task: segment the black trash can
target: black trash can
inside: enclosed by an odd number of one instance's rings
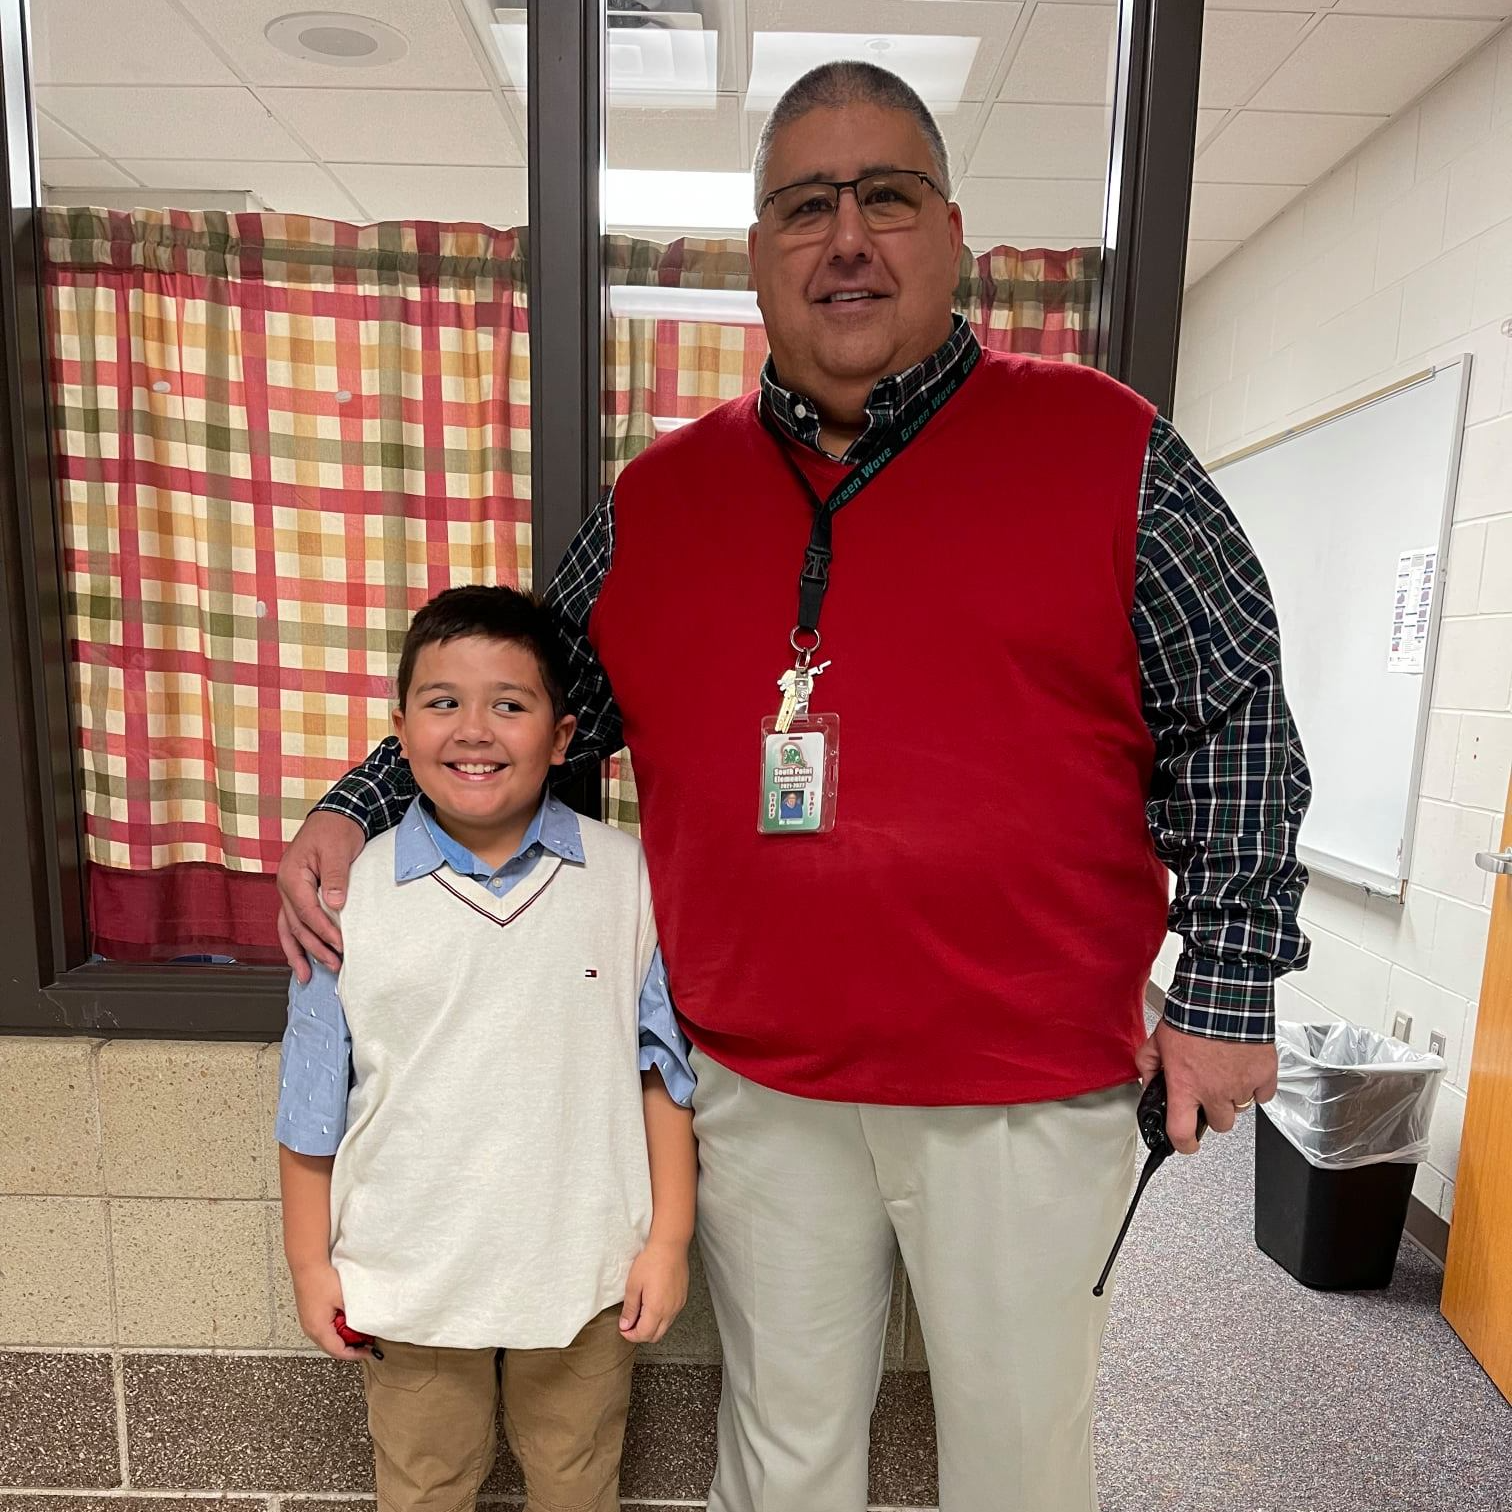
[[[1384,1162],[1340,1171],[1315,1168],[1280,1132],[1262,1107],[1256,1125],[1255,1239],[1259,1248],[1305,1285],[1316,1289],[1353,1290],[1384,1288],[1390,1284],[1405,1223],[1417,1162]]]
[[[1255,1152],[1255,1236],[1258,1247],[1304,1285],[1320,1289],[1375,1289],[1390,1285],[1407,1213],[1417,1164],[1427,1154],[1429,1124],[1445,1062],[1357,1024],[1277,1024],[1278,1084],[1276,1099],[1258,1110]]]

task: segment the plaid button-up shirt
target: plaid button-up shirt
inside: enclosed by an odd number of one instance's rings
[[[1304,754],[1283,693],[1276,615],[1262,570],[1236,519],[1192,452],[1164,419],[1157,416],[1150,435],[1140,487],[1132,629],[1139,649],[1145,718],[1155,745],[1155,769],[1146,811],[1155,849],[1177,879],[1168,922],[1185,944],[1166,998],[1165,1017],[1176,1029],[1213,1038],[1262,1042],[1274,1038],[1274,979],[1307,964],[1308,943],[1297,921],[1307,875],[1296,855],[1296,838],[1312,792]],[[614,504],[611,492],[585,521],[546,592],[565,624],[574,682],[568,697],[579,722],[564,774],[591,770],[623,744],[619,710],[588,637],[588,621],[614,554]],[[867,403],[865,427],[841,460],[858,466],[877,453],[886,437],[928,408],[932,393],[974,354],[975,336],[958,316],[950,337],[929,359],[877,382]],[[416,790],[392,736],[317,806],[355,819],[370,836],[397,823]],[[818,451],[821,419],[814,401],[781,386],[769,359],[761,379],[762,405],[785,434]]]

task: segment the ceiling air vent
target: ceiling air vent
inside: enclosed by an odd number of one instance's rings
[[[703,30],[703,18],[692,0],[608,0],[608,26],[612,34],[617,31],[635,29],[684,30],[699,31]],[[611,36],[611,46],[616,39]]]
[[[608,0],[608,80],[610,95],[616,104],[667,107],[712,107],[718,76],[718,31],[706,22],[697,0]],[[525,89],[526,45],[525,11],[518,7],[495,7],[491,32],[511,85]]]

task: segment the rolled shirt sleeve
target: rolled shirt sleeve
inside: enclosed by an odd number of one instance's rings
[[[1274,1039],[1274,981],[1308,963],[1308,942],[1299,924],[1299,905],[1308,875],[1296,856],[1297,837],[1312,791],[1303,750],[1284,695],[1276,614],[1264,573],[1236,518],[1197,460],[1165,420],[1155,421],[1144,479],[1133,626],[1142,656],[1146,719],[1155,743],[1155,773],[1147,808],[1155,848],[1177,878],[1169,925],[1184,937],[1184,949],[1166,998],[1165,1019],[1179,1030],[1211,1038],[1264,1042]]]
[[[658,1070],[672,1100],[684,1108],[690,1106],[697,1079],[690,1065],[688,1042],[676,1020],[661,951],[657,947],[641,991],[639,1003],[639,1063],[641,1071]]]
[[[278,1143],[297,1153],[314,1156],[334,1156],[345,1131],[347,1106],[351,1077],[351,1041],[334,971],[312,960],[312,975],[308,984],[290,981],[288,1021],[282,1045],[276,1136]]]

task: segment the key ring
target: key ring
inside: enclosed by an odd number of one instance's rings
[[[799,658],[798,665],[800,670],[806,669],[822,642],[822,638],[817,629],[810,629],[800,625],[795,627],[790,634],[790,645]],[[803,633],[811,634],[813,638],[812,644],[806,646],[799,643],[798,637]]]

